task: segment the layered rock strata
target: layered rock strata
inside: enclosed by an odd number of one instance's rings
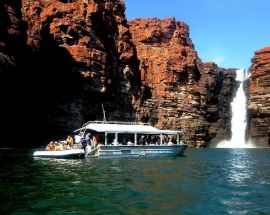
[[[257,146],[262,147],[269,147],[270,143],[270,47],[266,47],[262,49],[255,52],[255,56],[252,60],[252,65],[250,69],[251,75],[249,79],[249,87],[250,85],[249,92],[248,106],[249,120],[249,128],[248,133],[252,140]]]
[[[138,19],[129,23],[129,27],[125,17],[125,6],[122,0],[71,0],[67,1],[53,0],[24,0],[20,2],[1,1],[0,6],[0,62],[2,97],[5,101],[3,116],[8,113],[10,117],[7,121],[7,131],[13,132],[12,127],[15,121],[21,123],[19,136],[29,132],[28,123],[31,128],[31,133],[29,137],[42,135],[47,136],[67,133],[89,120],[103,120],[102,103],[105,109],[107,120],[135,120],[144,121],[163,129],[182,129],[186,131],[185,139],[190,146],[206,146],[208,142],[226,138],[229,134],[229,127],[228,120],[230,116],[228,105],[231,99],[233,84],[233,71],[220,69],[213,63],[203,64],[198,57],[189,35],[189,30],[187,25],[172,18],[162,20],[156,19]],[[132,41],[130,31],[132,31]]]
[[[84,122],[88,120],[103,120],[101,103],[107,113],[107,120],[111,119],[116,120],[120,119],[125,120],[134,119],[134,110],[132,106],[132,100],[135,100],[136,91],[136,87],[139,83],[139,77],[137,73],[137,62],[135,48],[130,39],[130,35],[125,16],[125,6],[123,2],[119,0],[94,1],[94,0],[69,1],[47,0],[33,1],[23,0],[23,12],[24,18],[28,24],[27,33],[28,34],[27,43],[34,53],[32,57],[36,64],[32,69],[33,73],[38,73],[37,81],[40,83],[42,77],[44,85],[39,87],[41,95],[48,97],[45,101],[41,101],[42,106],[46,106],[45,111],[45,125],[59,131],[69,131],[80,126]]]
[[[107,120],[133,120],[135,116],[135,111],[132,105],[136,100],[140,84],[140,77],[138,73],[138,64],[135,47],[132,43],[125,16],[125,6],[122,0],[108,0],[104,1],[84,0],[79,1],[41,0],[35,1],[27,0],[13,2],[1,0],[0,9],[0,64],[2,87],[1,93],[6,92],[5,103],[6,107],[3,113],[11,116],[6,123],[9,131],[15,121],[25,125],[20,128],[19,137],[29,131],[27,124],[31,125],[31,136],[47,136],[67,133],[79,127],[88,120],[103,120],[102,103],[105,109]]]
[[[192,146],[206,146],[211,139],[216,138],[216,141],[223,138],[228,138],[230,129],[229,121],[230,115],[230,108],[229,104],[232,96],[232,88],[234,81],[233,71],[226,71],[219,68],[214,64],[203,64],[198,57],[193,44],[189,36],[189,28],[185,23],[176,21],[174,18],[162,19],[137,19],[129,22],[130,29],[134,43],[135,43],[140,64],[141,79],[143,84],[142,93],[137,109],[137,116],[140,121],[146,121],[160,128],[167,129],[182,129],[186,131],[185,140]]]

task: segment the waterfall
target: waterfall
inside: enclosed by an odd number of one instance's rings
[[[253,146],[247,143],[246,144],[245,137],[247,121],[247,114],[246,105],[247,99],[244,90],[243,85],[244,81],[248,78],[248,74],[244,69],[240,69],[236,71],[236,81],[240,81],[240,85],[232,102],[231,103],[231,110],[232,114],[231,123],[231,132],[232,136],[230,141],[223,141],[219,143],[216,147],[219,148],[249,148]]]

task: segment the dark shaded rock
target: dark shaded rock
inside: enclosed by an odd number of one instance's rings
[[[136,54],[134,46],[131,41],[126,19],[124,13],[125,7],[122,1],[55,1],[25,1],[24,8],[24,17],[28,24],[28,44],[32,49],[34,54],[33,57],[37,63],[33,69],[39,69],[39,76],[46,80],[44,85],[39,88],[41,94],[47,97],[46,101],[41,101],[45,113],[44,124],[49,133],[68,132],[80,126],[84,122],[90,120],[103,120],[101,104],[104,105],[107,115],[107,119],[118,120],[134,120],[135,113],[132,103],[136,94],[136,88],[139,83]]]
[[[205,112],[205,119],[209,125],[208,132],[208,136],[210,143],[214,146],[218,143],[223,140],[230,140],[231,136],[231,102],[235,94],[235,91],[238,86],[235,81],[236,75],[236,69],[226,69],[220,68],[214,63],[205,63],[201,65],[202,74],[199,84],[200,88],[201,100],[201,107]]]
[[[61,134],[66,134],[79,127],[88,120],[103,120],[101,104],[103,104],[107,115],[107,120],[135,120],[135,111],[132,104],[136,99],[137,92],[140,87],[140,77],[138,73],[138,66],[135,48],[131,40],[125,16],[125,6],[123,1],[85,1],[67,1],[43,0],[37,1],[23,0],[22,3],[6,1],[1,1],[0,29],[1,33],[0,44],[0,68],[3,82],[8,83],[0,86],[6,91],[6,113],[12,116],[9,120],[12,124],[16,121],[31,124],[31,134],[29,138],[35,137],[50,137]],[[20,133],[25,134],[28,129],[25,125]],[[21,30],[24,20],[26,24],[23,33]],[[13,94],[7,89],[12,89]]]

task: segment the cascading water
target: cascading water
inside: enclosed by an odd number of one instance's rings
[[[219,148],[248,148],[252,147],[251,145],[246,143],[245,140],[245,136],[247,120],[246,115],[247,111],[246,110],[246,97],[243,86],[243,82],[249,77],[247,73],[244,69],[240,69],[236,71],[236,81],[240,81],[240,85],[233,100],[231,104],[232,117],[231,122],[231,132],[232,136],[230,141],[223,141],[219,143],[216,147]]]

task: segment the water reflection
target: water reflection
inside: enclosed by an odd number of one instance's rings
[[[228,182],[242,184],[244,185],[249,179],[253,177],[254,172],[253,166],[253,162],[252,157],[249,156],[248,150],[244,149],[231,149],[229,155],[227,159],[227,164],[226,173],[228,178]]]
[[[185,157],[173,158],[169,157],[143,158],[99,159],[68,160],[46,159],[33,159],[32,153],[17,156],[17,152],[12,155],[8,154],[1,159],[0,174],[0,210],[1,214],[53,214],[57,213],[62,214],[66,213],[75,214],[268,214],[270,197],[270,150],[252,149],[188,149]]]
[[[224,182],[224,187],[226,187],[225,191],[221,196],[219,200],[220,204],[226,207],[228,214],[247,214],[248,211],[257,207],[253,200],[256,189],[254,189],[255,185],[256,171],[257,171],[254,165],[254,159],[252,155],[252,149],[229,149],[226,158],[226,165],[223,166],[224,174],[226,180]]]

